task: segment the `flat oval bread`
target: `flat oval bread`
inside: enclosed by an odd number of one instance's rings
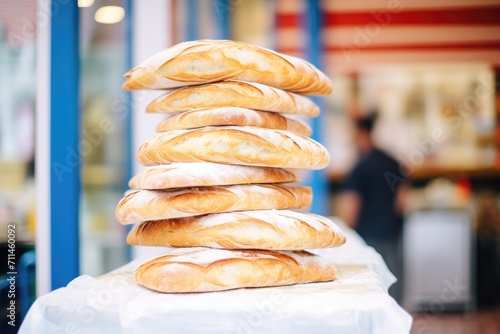
[[[130,188],[151,190],[160,189],[194,187],[228,185],[297,182],[297,178],[293,173],[281,168],[260,167],[220,164],[204,162],[197,162],[195,163],[174,163],[166,165],[148,167],[137,174],[130,180],[129,184]]]
[[[311,135],[312,131],[308,124],[301,121],[288,118],[277,113],[271,112],[259,111],[246,108],[234,107],[223,107],[219,108],[205,108],[195,109],[174,115],[166,119],[159,124],[156,129],[158,132],[162,132],[171,130],[199,128],[205,126],[217,126],[226,125],[249,126],[274,129],[285,130],[307,136]]]
[[[306,208],[311,204],[312,198],[311,187],[297,187],[267,184],[269,185],[246,185],[218,186],[195,188],[187,188],[159,191],[139,190],[128,193],[119,203],[116,209],[116,219],[123,224],[129,224],[137,222],[192,216],[214,213],[247,210],[282,209],[297,208]]]
[[[318,248],[325,248],[339,246],[345,242],[345,238],[342,232],[332,221],[327,218],[313,214],[296,212],[287,210],[256,210],[213,214],[201,216],[144,222],[134,226],[127,236],[127,243],[133,245],[181,247],[203,247],[233,249],[259,249],[282,250],[296,250]]]
[[[221,40],[201,40],[177,44],[153,56],[124,75],[125,81],[123,88],[128,90],[149,89],[168,89],[190,85],[226,80],[241,80],[260,83],[303,94],[321,95],[330,93],[332,89],[331,81],[324,74],[311,64],[301,59],[281,54],[270,50],[240,42]]]
[[[239,107],[265,111],[299,115],[313,117],[319,115],[319,107],[307,97],[302,96],[271,87],[255,83],[236,81],[224,81],[220,82],[186,87],[175,90],[162,95],[151,102],[146,108],[146,112],[151,113],[175,113],[182,112],[197,108],[222,107]]]
[[[321,169],[326,167],[330,160],[328,152],[325,147],[310,138],[287,131],[247,127],[227,126],[223,127],[206,127],[188,130],[174,130],[157,134],[140,146],[137,155],[138,161],[144,165],[156,165],[177,162],[211,162],[225,164],[308,169]]]
[[[201,248],[191,250],[181,249],[176,252],[154,258],[139,265],[134,272],[134,277],[137,282],[145,287],[155,291],[167,293],[182,293],[220,291],[241,288],[279,286],[322,281],[330,281],[335,279],[335,266],[330,260],[304,251],[275,251],[253,250],[229,250]]]

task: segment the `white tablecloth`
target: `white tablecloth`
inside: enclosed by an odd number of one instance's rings
[[[378,253],[366,246],[355,232],[345,229],[348,242],[339,248],[313,251],[319,254],[333,258],[338,268],[338,280],[331,282],[304,284],[282,287],[243,289],[221,292],[189,294],[160,294],[144,288],[135,283],[131,275],[133,270],[141,260],[134,261],[118,269],[98,278],[83,275],[70,282],[67,287],[56,290],[37,299],[20,328],[20,333],[157,333],[347,333],[409,333],[412,319],[387,293],[387,289],[395,280],[394,276],[390,273]]]

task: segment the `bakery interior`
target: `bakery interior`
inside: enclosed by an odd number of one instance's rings
[[[407,186],[400,244],[402,261],[398,302],[413,318],[412,333],[471,332],[500,333],[500,138],[500,2],[496,0],[353,1],[343,0],[144,0],[78,0],[78,7],[67,1],[51,1],[53,16],[46,13],[40,0],[2,0],[0,4],[0,252],[7,256],[8,224],[16,223],[16,260],[24,281],[16,298],[20,320],[37,297],[67,283],[78,275],[100,276],[131,261],[141,251],[124,243],[128,228],[116,222],[115,209],[134,170],[140,169],[133,152],[163,117],[140,111],[157,92],[128,93],[122,90],[124,72],[151,55],[182,41],[202,39],[229,39],[253,44],[305,59],[322,69],[332,81],[333,93],[313,100],[321,106],[321,115],[312,124],[315,139],[324,144],[331,156],[331,163],[323,172],[302,175],[304,184],[313,186],[314,199],[311,212],[338,217],[344,182],[359,158],[355,122],[375,111],[378,115],[373,132],[374,145],[389,153],[399,164],[401,173],[388,181]],[[38,162],[48,162],[49,142],[63,140],[76,131],[78,140],[68,144],[67,165],[60,171],[71,179],[70,183],[51,183],[52,195],[47,191],[49,170]],[[78,91],[78,108],[63,111],[59,122],[41,117],[40,109],[64,107],[70,98],[50,90]],[[60,52],[67,71],[62,77],[71,81],[47,83],[50,69],[46,66],[49,52]],[[55,268],[48,258],[53,251],[78,260]],[[2,316],[6,311],[7,265],[2,263]],[[54,32],[46,30],[47,24],[68,24],[68,29]],[[452,298],[442,296],[451,281],[458,286]],[[56,288],[45,278],[48,271],[62,279]],[[65,213],[58,218],[50,217],[44,205]],[[1,333],[16,332],[1,317]],[[62,231],[50,239],[48,227]],[[104,119],[112,125],[101,131]],[[67,7],[76,7],[76,17]]]

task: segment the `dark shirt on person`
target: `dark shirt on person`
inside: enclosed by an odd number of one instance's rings
[[[361,201],[355,229],[364,239],[376,239],[382,241],[388,241],[397,240],[401,232],[402,218],[395,210],[395,205],[397,188],[390,184],[387,175],[399,175],[399,166],[397,161],[381,150],[374,148],[367,154],[361,158],[345,180],[342,186],[342,190],[347,191],[354,191],[358,193]]]

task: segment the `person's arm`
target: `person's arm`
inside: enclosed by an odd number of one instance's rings
[[[337,202],[337,206],[336,211],[338,217],[342,220],[350,227],[354,229],[356,227],[356,223],[359,213],[361,205],[361,199],[359,195],[356,191],[348,190],[341,193]]]
[[[405,212],[407,208],[407,202],[409,195],[411,189],[407,182],[405,182],[398,187],[395,200],[395,210],[397,214],[403,215]]]

